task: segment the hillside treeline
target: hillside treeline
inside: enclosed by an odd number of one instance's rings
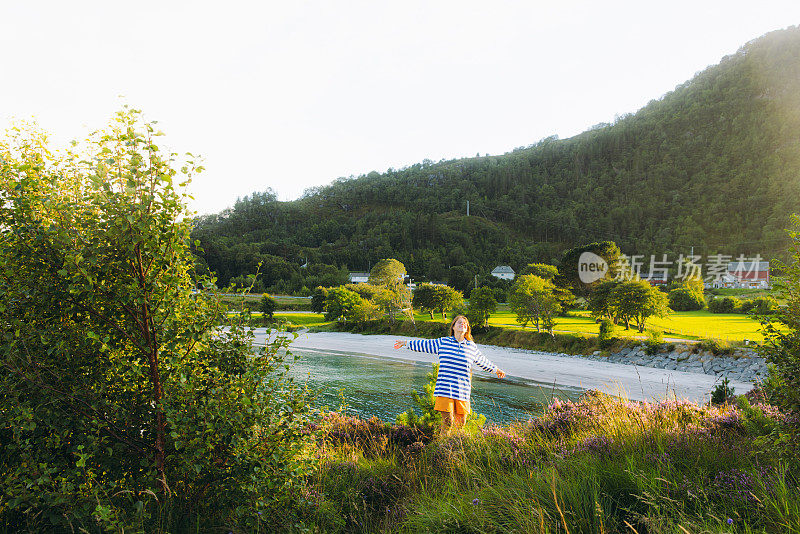
[[[367,270],[381,259],[393,256],[405,264],[412,278],[448,281],[457,287],[503,263],[518,269],[531,262],[555,263],[564,250],[591,241],[612,240],[627,254],[668,254],[671,260],[692,250],[704,259],[711,254],[755,255],[771,259],[786,251],[789,214],[800,209],[800,28],[796,27],[764,35],[638,111],[568,139],[549,138],[502,155],[433,162],[427,160],[402,169],[336,180],[328,186],[310,189],[297,201],[279,202],[271,191],[250,194],[222,213],[198,218],[193,237],[202,243],[201,259],[224,286],[234,277],[255,272],[260,262],[265,289],[283,281],[281,290],[296,291],[303,286],[314,288],[301,264],[324,264],[340,270]]]

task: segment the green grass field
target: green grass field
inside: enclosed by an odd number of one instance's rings
[[[715,339],[731,342],[740,342],[746,339],[759,343],[764,340],[760,330],[761,326],[759,322],[743,314],[713,314],[706,310],[688,312],[674,312],[667,318],[651,318],[647,327],[663,330],[665,337],[690,340]],[[599,326],[587,311],[571,311],[568,317],[557,317],[554,331],[594,335],[599,334]],[[286,313],[276,312],[275,317],[297,326],[312,327],[326,324],[323,315],[310,312],[304,313]],[[515,317],[506,304],[500,304],[488,322],[492,326],[513,329],[522,329]],[[629,331],[619,327],[616,333],[617,337],[644,338],[633,326]],[[426,322],[431,320],[429,313],[414,313],[415,321]],[[434,314],[433,321],[446,322],[440,315]],[[533,330],[534,326],[530,325],[525,330]]]
[[[713,314],[706,310],[688,312],[672,312],[668,318],[652,318],[647,326],[663,330],[666,337],[682,339],[716,339],[734,342],[740,342],[746,339],[758,342],[764,341],[760,331],[761,326],[759,322],[743,314]],[[597,335],[600,328],[588,311],[572,311],[568,317],[556,317],[555,332],[570,332]],[[514,314],[510,311],[507,304],[499,304],[497,310],[489,319],[489,325],[506,328],[521,329]],[[633,327],[629,330],[618,328],[616,335],[622,337],[645,337]],[[429,321],[431,317],[427,314],[415,313],[415,320]],[[442,321],[441,317],[435,315],[436,320]],[[526,329],[534,329],[531,324]]]
[[[319,326],[325,324],[324,315],[311,312],[305,313],[295,313],[289,314],[277,312],[272,316],[276,319],[285,321],[296,326],[305,326],[303,327]]]

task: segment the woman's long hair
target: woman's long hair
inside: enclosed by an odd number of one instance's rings
[[[449,335],[454,337],[454,324],[459,318],[463,318],[466,322],[466,326],[465,339],[473,341],[471,333],[471,326],[466,316],[462,315],[457,315],[452,321],[449,328]]]

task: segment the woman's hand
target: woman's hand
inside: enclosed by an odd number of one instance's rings
[[[394,349],[398,349],[404,347],[407,343],[408,342],[404,341],[397,340],[394,345]]]
[[[497,376],[501,379],[505,378],[506,374],[505,372],[500,369],[497,369],[496,372]]]

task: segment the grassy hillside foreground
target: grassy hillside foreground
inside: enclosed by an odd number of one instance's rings
[[[318,428],[314,453],[321,463],[304,496],[305,521],[324,532],[513,532],[536,533],[700,533],[744,532],[800,533],[800,494],[797,465],[783,460],[766,437],[787,416],[771,406],[739,399],[739,406],[703,407],[674,399],[652,404],[615,399],[590,392],[579,402],[554,402],[541,417],[502,428],[492,426],[474,434],[457,433],[444,437],[372,419],[367,421],[334,413],[326,414]]]

